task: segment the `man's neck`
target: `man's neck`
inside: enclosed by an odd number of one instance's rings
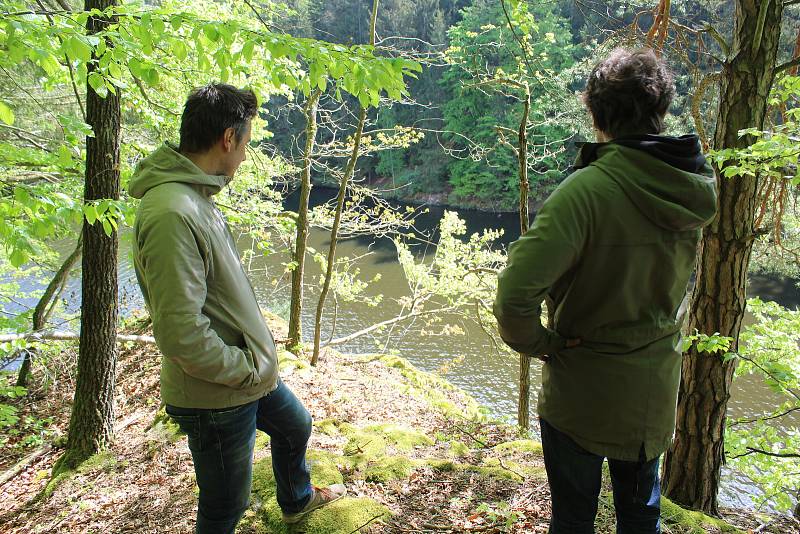
[[[201,170],[206,174],[214,176],[224,174],[218,167],[218,158],[213,155],[211,150],[204,153],[195,153],[181,152],[182,155],[191,161]]]

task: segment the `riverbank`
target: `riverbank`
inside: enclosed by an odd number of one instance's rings
[[[295,532],[352,534],[356,532],[546,532],[549,515],[549,497],[539,443],[519,435],[516,428],[487,419],[485,412],[473,399],[437,376],[419,371],[401,357],[376,354],[352,355],[327,352],[316,369],[289,353],[281,352],[282,377],[313,414],[315,423],[308,456],[315,484],[345,482],[349,490],[348,498],[315,513]],[[30,394],[16,402],[22,418],[52,418],[43,452],[0,487],[0,530],[7,533],[70,532],[192,533],[196,507],[194,476],[186,441],[159,411],[158,380],[159,356],[152,346],[126,344],[121,347],[116,394],[116,440],[111,449],[96,456],[74,473],[51,480],[51,468],[61,452],[71,401],[76,347],[65,346],[55,363],[37,364]],[[726,523],[684,511],[664,501],[665,533],[731,532],[796,532],[797,523],[725,509]],[[268,440],[260,433],[256,448],[253,503],[238,532],[247,534],[288,532],[280,522],[271,475]],[[606,486],[596,529],[602,534],[615,531],[611,498]],[[1,468],[7,470],[31,450],[16,451],[13,439],[5,444]],[[280,320],[269,320],[277,338],[285,337]]]

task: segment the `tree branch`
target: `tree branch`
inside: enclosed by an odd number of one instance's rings
[[[800,65],[800,56],[781,64],[775,67],[774,72],[776,74],[788,69],[792,68],[792,67]],[[800,3],[800,0],[797,1]]]
[[[6,334],[0,335],[0,343],[9,342],[18,340],[35,341],[44,341],[48,340],[55,341],[66,341],[79,340],[79,334],[70,332],[56,331],[50,332],[31,332],[15,334]],[[148,344],[156,344],[155,339],[151,336],[117,334],[116,338],[117,342],[134,342]]]
[[[731,457],[731,459],[734,459],[742,457],[753,454],[762,454],[773,457],[784,458],[800,458],[800,453],[776,453],[757,448],[751,447],[746,447],[747,452],[737,455]]]
[[[406,320],[432,314],[445,313],[456,309],[456,306],[445,306],[445,307],[429,310],[424,310],[413,312],[395,317],[372,325],[366,328],[343,337],[337,338],[330,341],[326,346],[342,344],[372,332],[381,328]],[[1,342],[3,337],[0,337]]]

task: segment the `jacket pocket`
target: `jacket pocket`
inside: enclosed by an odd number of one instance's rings
[[[258,378],[258,383],[265,382],[274,382],[277,358],[260,349],[259,344],[248,333],[244,332],[243,335],[247,349],[252,359],[252,363]]]

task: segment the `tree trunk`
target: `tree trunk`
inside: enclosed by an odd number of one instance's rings
[[[359,155],[363,130],[366,120],[367,108],[361,107],[357,128],[353,142],[353,150],[345,171],[341,179],[333,225],[331,230],[325,277],[319,298],[315,316],[314,344],[311,365],[315,366],[318,362],[320,350],[321,326],[322,315],[324,310],[324,304],[332,281],[338,235],[348,183],[353,176]],[[375,46],[375,30],[379,0],[374,0],[371,17],[370,32],[370,45]]]
[[[46,288],[42,296],[35,307],[32,319],[32,328],[34,332],[38,332],[44,328],[48,319],[54,308],[56,301],[64,288],[70,272],[80,257],[82,252],[82,236],[79,236],[77,245],[73,252],[67,257]],[[25,351],[24,359],[18,375],[16,385],[22,387],[26,387],[31,366],[32,356],[31,351]]]
[[[117,355],[116,338],[118,307],[117,255],[118,251],[118,237],[115,230],[110,236],[106,235],[101,224],[90,224],[84,219],[83,229],[81,328],[76,388],[68,435],[68,448],[60,465],[72,467],[109,444],[112,440],[114,411],[113,407],[115,368]],[[87,90],[87,122],[93,129],[95,137],[87,137],[86,172],[84,197],[86,202],[101,199],[118,199],[120,186],[119,158],[120,124],[121,115],[119,89],[102,99],[90,86]],[[95,34],[113,22],[104,18],[90,17],[87,22],[87,34]],[[85,10],[103,9],[116,5],[116,0],[86,0]],[[89,73],[95,66],[90,64]]]
[[[694,347],[684,356],[678,403],[675,439],[665,458],[662,486],[665,496],[684,506],[717,515],[717,495],[724,456],[724,434],[727,406],[736,360],[724,363],[718,355],[698,354]],[[688,329],[711,335],[716,332],[734,339],[730,349],[736,352],[741,324],[745,312],[747,271],[752,247],[758,185],[758,177],[723,178],[720,172],[724,165],[716,172],[719,189],[719,213],[703,233]],[[778,0],[737,0],[733,44],[730,55],[723,67],[714,144],[716,149],[745,147],[754,141],[751,137],[738,137],[739,130],[750,127],[762,128],[766,114],[768,96],[772,85],[784,3]]]
[[[306,124],[306,134],[304,160],[301,182],[301,195],[299,203],[297,223],[295,250],[293,257],[294,268],[292,272],[292,282],[288,339],[287,345],[292,351],[300,345],[302,332],[301,321],[303,290],[303,278],[308,232],[308,208],[311,186],[311,170],[314,146],[317,129],[317,108],[321,92],[316,88],[311,94],[305,108]]]
[[[528,195],[530,187],[528,178],[527,159],[527,127],[530,108],[530,91],[525,85],[525,96],[523,113],[518,132],[518,146],[517,150],[520,186],[519,210],[521,235],[526,233],[529,227],[529,208]],[[518,412],[518,425],[526,431],[530,425],[529,405],[530,399],[530,356],[526,354],[520,354]]]

